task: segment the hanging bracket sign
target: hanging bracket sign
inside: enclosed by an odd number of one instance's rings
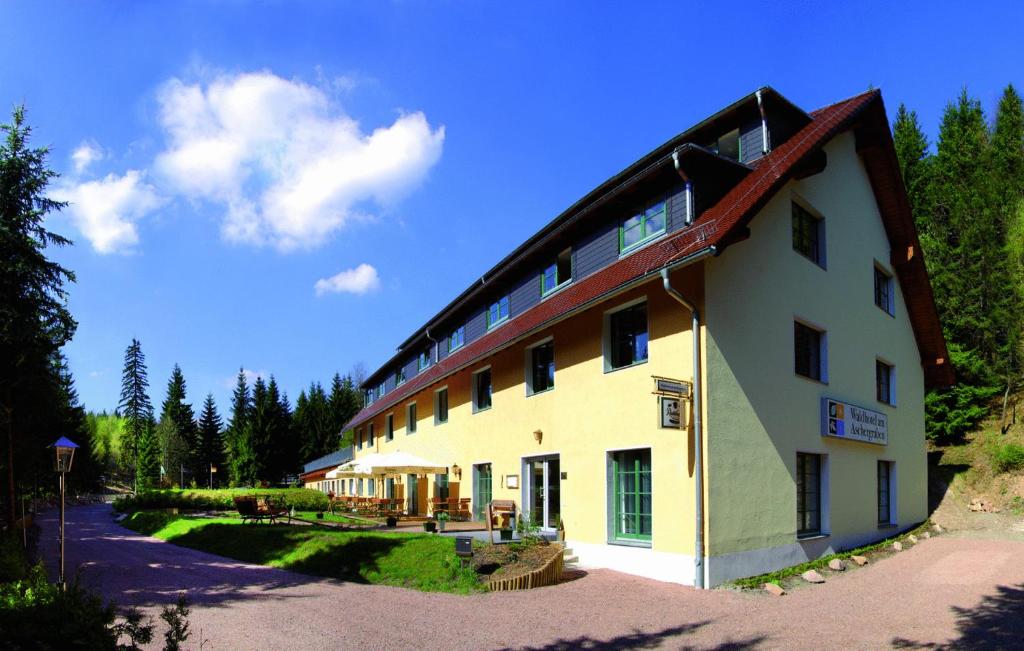
[[[827,397],[822,397],[821,402],[822,436],[852,440],[879,445],[887,445],[888,431],[886,414],[864,408]]]
[[[686,381],[656,376],[652,376],[655,383],[655,387],[652,393],[656,395],[666,396],[689,400],[692,394],[692,383]]]

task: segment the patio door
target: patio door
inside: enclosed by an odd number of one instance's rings
[[[528,459],[524,463],[524,510],[528,512],[532,522],[543,529],[551,530],[555,528],[560,517],[560,464],[558,455]]]
[[[418,510],[419,495],[418,486],[418,479],[416,474],[407,474],[408,506],[408,515],[418,515]]]
[[[486,518],[486,512],[488,504],[492,501],[492,468],[490,463],[474,464],[474,479],[473,496],[474,520],[481,521]]]

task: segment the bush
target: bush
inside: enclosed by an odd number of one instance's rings
[[[144,491],[134,496],[127,496],[117,499],[114,503],[114,508],[118,511],[128,513],[144,510],[175,508],[183,510],[202,510],[225,511],[234,510],[233,497],[247,495],[265,495],[283,501],[287,508],[294,508],[298,511],[320,511],[328,509],[328,499],[325,494],[315,490],[303,488],[290,488],[288,489],[258,489],[172,490],[174,489]]]
[[[1008,443],[1004,445],[996,447],[993,456],[993,466],[999,472],[1007,472],[1024,468],[1024,446]]]

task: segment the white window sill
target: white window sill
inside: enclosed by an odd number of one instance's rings
[[[822,539],[826,539],[830,537],[830,533],[818,533],[820,534],[797,535],[797,542],[801,543],[813,541]]]

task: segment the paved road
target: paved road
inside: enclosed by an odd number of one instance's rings
[[[782,598],[715,590],[705,592],[600,570],[560,585],[527,592],[458,596],[325,580],[233,561],[137,535],[114,524],[107,505],[71,508],[68,512],[68,568],[80,568],[82,580],[123,605],[135,604],[152,610],[174,601],[179,590],[186,590],[195,606],[191,625],[208,640],[203,649],[438,648],[618,649],[623,648],[886,648],[896,645],[917,647],[1018,648],[1024,635],[1024,541],[938,537],[900,554],[830,580],[824,585],[803,587]],[[54,558],[56,528],[53,518],[42,518],[44,553]],[[198,649],[198,636],[189,642]]]

